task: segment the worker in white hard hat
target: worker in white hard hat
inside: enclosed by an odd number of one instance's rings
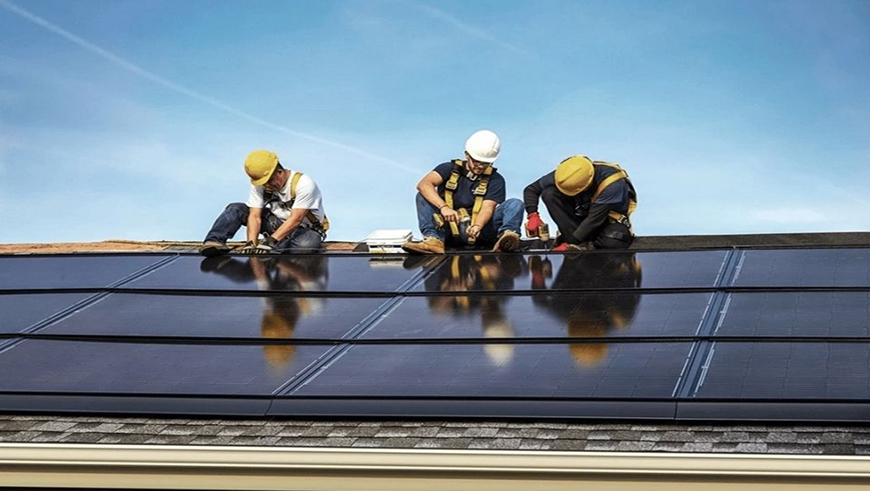
[[[275,153],[267,150],[257,150],[250,153],[245,160],[244,169],[250,180],[251,186],[247,203],[230,203],[217,219],[208,233],[199,251],[205,256],[212,257],[230,252],[226,244],[244,224],[247,229],[247,243],[237,251],[244,254],[265,254],[287,252],[313,252],[319,249],[329,227],[329,223],[323,208],[321,192],[312,178],[300,172],[284,168]]]
[[[444,254],[446,244],[459,247],[490,248],[494,251],[509,252],[519,249],[523,207],[519,199],[506,199],[505,180],[493,166],[500,154],[500,140],[496,134],[488,130],[474,132],[466,141],[464,159],[458,159],[440,164],[421,179],[417,186],[416,206],[419,225],[424,239],[420,242],[406,242],[402,248],[411,253]]]
[[[526,228],[527,236],[536,237],[543,223],[538,212],[538,201],[542,199],[549,214],[556,223],[560,232],[554,251],[629,248],[634,238],[629,217],[637,206],[637,195],[627,173],[617,164],[590,160],[587,156],[577,155],[563,160],[556,169],[527,186],[524,190],[524,204],[528,217]]]

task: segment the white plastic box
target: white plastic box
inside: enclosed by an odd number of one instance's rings
[[[409,229],[386,229],[382,230],[376,230],[369,234],[364,240],[368,247],[370,253],[381,253],[388,254],[405,252],[401,249],[401,245],[413,238],[413,232]]]

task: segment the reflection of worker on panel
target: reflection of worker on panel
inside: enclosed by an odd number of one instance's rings
[[[483,337],[500,338],[511,338],[515,336],[515,330],[504,310],[504,301],[510,297],[489,295],[460,295],[470,291],[484,292],[512,289],[514,279],[521,274],[524,262],[522,257],[518,255],[490,256],[474,255],[457,255],[449,258],[447,263],[425,280],[426,291],[456,292],[459,296],[436,296],[428,297],[430,309],[434,312],[453,316],[470,318],[480,312]],[[513,346],[509,344],[489,344],[484,346],[485,352],[493,363],[501,364],[510,360],[513,355]]]
[[[203,260],[202,270],[217,273],[237,283],[247,283],[256,282],[260,290],[285,292],[302,291],[320,291],[326,287],[327,279],[326,260],[323,256],[256,258],[243,259],[226,256]],[[322,298],[301,297],[288,294],[262,297],[263,307],[261,322],[261,334],[263,338],[292,338],[298,321],[318,310],[322,309],[325,302]],[[270,368],[279,371],[293,360],[296,349],[295,345],[289,344],[263,346],[264,356]]]
[[[640,294],[625,292],[617,294],[592,293],[567,295],[538,295],[532,298],[535,304],[546,309],[555,317],[566,322],[566,337],[606,337],[612,330],[630,327],[640,301]],[[566,255],[550,289],[555,290],[577,288],[581,286],[600,288],[638,288],[641,283],[641,266],[634,254],[599,255],[595,254]],[[607,354],[608,348],[605,342],[589,343],[572,343],[568,345],[572,357],[579,366],[589,367],[598,365]],[[545,279],[552,274],[552,265],[548,257],[534,256],[529,259],[529,267],[532,278],[532,289],[539,290],[546,289]]]

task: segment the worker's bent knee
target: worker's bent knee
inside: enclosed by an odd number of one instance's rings
[[[244,203],[231,203],[226,206],[225,211],[229,213],[240,214],[246,217],[249,211],[248,206]]]
[[[594,242],[595,248],[604,249],[626,249],[632,244],[634,238],[629,229],[625,225],[613,223],[604,227]]]
[[[520,199],[516,198],[512,198],[505,200],[502,204],[498,205],[505,210],[505,213],[522,213],[524,209],[524,204]]]

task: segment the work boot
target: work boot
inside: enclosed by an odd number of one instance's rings
[[[210,240],[204,242],[199,249],[200,254],[206,257],[213,257],[221,255],[226,254],[229,250],[228,246],[224,243],[218,241]]]
[[[492,250],[494,252],[512,252],[518,250],[520,243],[520,236],[516,232],[509,230],[505,230],[499,237]]]
[[[403,244],[402,247],[406,252],[420,254],[445,254],[445,246],[444,241],[435,237],[425,237],[421,242],[414,242],[410,241]]]

